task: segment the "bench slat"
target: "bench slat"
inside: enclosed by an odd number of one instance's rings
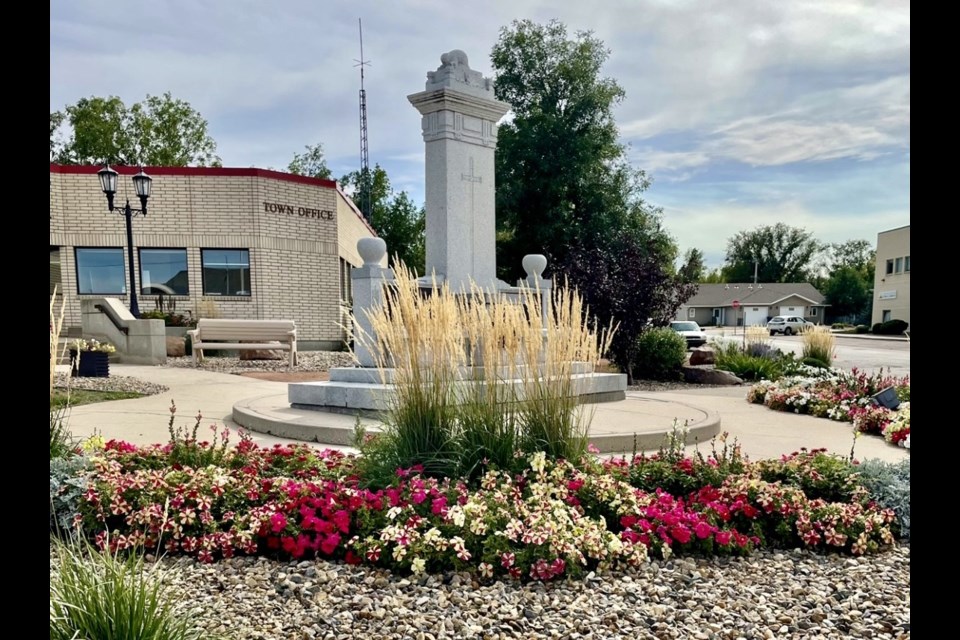
[[[218,342],[199,342],[194,344],[194,348],[215,350],[220,349],[232,349],[236,350],[247,349],[274,350],[288,350],[292,349],[292,345],[288,343],[240,343]]]

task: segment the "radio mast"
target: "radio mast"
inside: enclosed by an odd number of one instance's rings
[[[360,42],[360,60],[354,59],[357,64],[353,66],[360,66],[360,82],[359,99],[361,144],[360,157],[361,164],[359,180],[360,209],[365,218],[369,220],[371,212],[371,191],[372,183],[369,164],[368,131],[366,97],[364,85],[364,67],[370,65],[369,61],[364,59],[363,53],[362,30],[362,20],[358,18]]]

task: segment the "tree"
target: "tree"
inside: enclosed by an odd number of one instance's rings
[[[521,275],[520,262],[525,253],[543,253],[553,269],[564,263],[568,250],[593,235],[602,236],[606,230],[621,228],[628,217],[647,213],[639,194],[650,185],[644,172],[632,169],[627,161],[625,148],[619,141],[612,108],[624,98],[624,91],[613,79],[600,77],[600,71],[610,52],[590,32],[579,32],[569,39],[564,25],[554,20],[543,26],[524,19],[502,29],[492,52],[492,63],[496,74],[495,95],[512,105],[513,120],[500,125],[496,161],[498,227],[502,241],[498,245],[500,276],[508,280]]]
[[[751,231],[741,231],[728,240],[724,273],[728,282],[743,282],[752,281],[756,269],[758,282],[803,282],[809,279],[811,265],[814,257],[823,249],[823,245],[813,237],[812,233],[800,228],[791,227],[783,223],[777,223],[771,226],[763,226]]]
[[[875,259],[876,253],[872,245],[869,241],[861,239],[859,240],[850,240],[843,243],[835,243],[830,245],[831,261],[831,270],[846,267],[852,268],[861,274],[867,282],[872,285],[875,269]]]
[[[828,272],[820,285],[829,305],[828,310],[832,318],[866,322],[870,315],[875,269],[875,251],[868,240],[850,240],[845,242],[831,244],[828,248]]]
[[[51,157],[61,164],[101,164],[105,162],[121,165],[140,164],[158,166],[220,166],[220,158],[215,155],[216,143],[208,134],[208,122],[185,101],[173,98],[168,91],[162,96],[147,96],[145,100],[128,107],[117,96],[83,98],[65,108],[65,113],[55,112],[51,114]],[[65,140],[59,140],[58,134],[64,121],[70,124],[71,136]]]
[[[832,318],[839,318],[855,316],[859,319],[864,316],[872,301],[872,282],[868,285],[860,271],[852,266],[841,266],[832,272],[825,283],[823,293],[829,306],[828,310]]]
[[[679,275],[691,282],[701,282],[706,276],[706,270],[703,252],[695,248],[691,248],[685,253],[684,262],[679,271]]]
[[[369,223],[386,244],[391,266],[401,261],[408,267],[423,275],[425,264],[425,212],[423,207],[417,207],[405,191],[395,192],[391,186],[386,172],[377,164],[370,173],[369,180],[363,182],[360,170],[351,172],[343,176],[340,181],[344,188],[352,191],[355,202],[363,199],[365,189],[369,189],[371,208]]]
[[[288,166],[288,172],[297,175],[326,179],[330,179],[332,174],[325,161],[322,144],[313,145],[306,145],[304,153],[296,153]]]
[[[661,227],[662,210],[649,206],[641,196],[651,183],[646,174],[630,165],[613,116],[613,109],[625,95],[615,80],[601,76],[601,69],[610,52],[588,31],[568,37],[565,25],[555,20],[543,26],[524,19],[502,29],[492,53],[496,96],[512,105],[513,119],[500,127],[496,159],[499,276],[508,281],[519,275],[523,254],[544,253],[554,280],[578,287],[602,325],[612,320],[619,324],[610,357],[631,376],[637,336],[648,326],[648,317],[660,325],[670,319],[695,290],[674,268],[678,252],[675,242]]]
[[[682,272],[674,275],[663,267],[668,256],[663,255],[663,245],[655,235],[636,228],[623,228],[596,245],[573,247],[567,262],[566,273],[572,281],[577,283],[591,312],[604,324],[612,318],[618,325],[610,350],[610,359],[628,375],[628,384],[633,384],[633,366],[637,353],[637,337],[648,328],[665,326],[673,319],[681,304],[694,295],[698,285]]]

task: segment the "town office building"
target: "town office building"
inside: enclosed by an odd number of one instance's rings
[[[911,269],[910,240],[910,225],[878,233],[877,241],[872,322],[874,324],[896,319],[910,323],[910,273]]]
[[[147,204],[147,215],[133,218],[134,263],[140,312],[156,309],[161,298],[166,308],[172,301],[176,313],[197,317],[295,320],[300,349],[334,349],[343,346],[345,311],[350,301],[350,268],[363,265],[356,248],[358,239],[375,235],[353,202],[333,181],[252,168],[146,167],[145,172],[153,178],[152,194]],[[113,167],[120,173],[114,205],[122,210],[109,212],[97,175],[100,166],[69,166],[50,164],[50,228],[51,296],[55,287],[66,301],[65,329],[80,330],[82,298],[117,297],[129,305],[126,234],[122,207],[129,198],[132,207],[140,207],[131,178],[140,168]]]

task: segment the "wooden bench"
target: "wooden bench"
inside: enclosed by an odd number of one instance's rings
[[[290,352],[289,365],[291,369],[296,364],[297,344],[295,322],[282,320],[199,319],[197,328],[187,332],[191,339],[194,365],[198,364],[198,357],[203,360],[203,349],[256,350],[284,350]]]

